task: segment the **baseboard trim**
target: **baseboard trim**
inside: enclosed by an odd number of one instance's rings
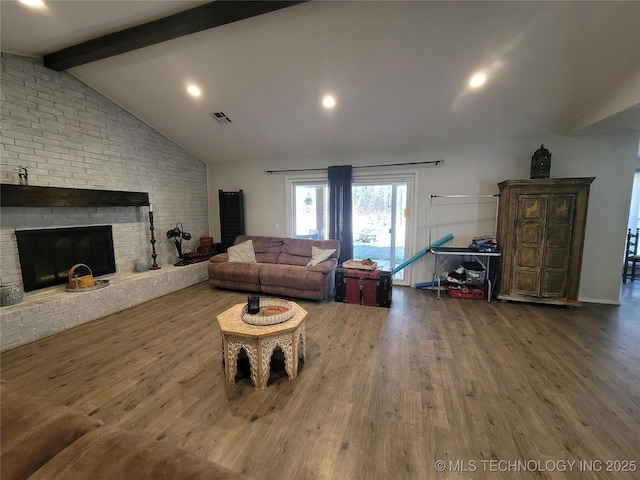
[[[602,298],[584,298],[580,297],[579,300],[580,302],[587,303],[604,304],[611,305],[620,306],[621,304],[619,300],[606,299]]]

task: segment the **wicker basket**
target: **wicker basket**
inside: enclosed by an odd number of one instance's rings
[[[94,287],[95,285],[95,281],[90,267],[85,264],[80,263],[75,265],[69,270],[68,275],[68,289],[80,289]],[[89,272],[81,276],[75,272],[78,268],[83,267]]]
[[[260,312],[256,314],[247,314],[248,306],[244,305],[241,315],[242,320],[246,323],[259,326],[266,326],[273,325],[284,322],[292,318],[295,313],[292,303],[279,299],[260,299]]]

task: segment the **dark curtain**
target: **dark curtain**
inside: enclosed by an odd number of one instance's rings
[[[340,244],[340,254],[339,261],[340,263],[353,258],[352,200],[352,167],[349,165],[333,166],[328,168],[329,204],[329,238],[338,240]]]

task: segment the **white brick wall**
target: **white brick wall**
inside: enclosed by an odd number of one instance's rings
[[[166,237],[165,233],[179,221],[194,239],[182,245],[186,251],[197,248],[200,237],[209,235],[206,172],[205,164],[112,102],[67,73],[54,71],[43,67],[42,60],[1,53],[2,68],[0,80],[0,179],[2,183],[19,184],[18,166],[28,167],[30,185],[35,185],[148,192],[154,209],[157,261],[163,267],[174,263],[177,256],[176,248]],[[0,283],[22,282],[14,229],[109,224],[113,225],[116,268],[119,273],[132,272],[136,258],[152,259],[147,208],[124,207],[108,208],[38,208],[0,207]],[[29,320],[21,315],[22,325],[34,325],[30,332],[50,332],[48,324],[61,323],[63,319],[41,320],[38,313],[29,311]],[[15,329],[15,322],[9,325],[2,307],[2,346],[6,345],[4,325],[8,338]],[[28,342],[34,336],[30,333],[25,336]],[[130,303],[122,301],[123,308]]]

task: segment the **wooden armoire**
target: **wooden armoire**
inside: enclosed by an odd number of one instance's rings
[[[596,177],[582,178],[536,179],[528,180],[509,180],[499,183],[500,193],[497,240],[501,256],[498,261],[495,292],[498,300],[505,300],[571,306],[579,306],[578,299],[585,229],[590,185]]]

